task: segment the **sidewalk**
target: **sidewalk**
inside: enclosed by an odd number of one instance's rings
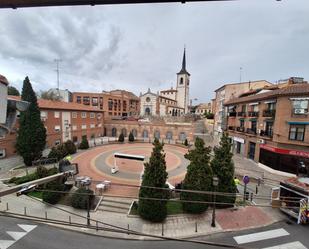
[[[90,213],[91,219],[97,220],[127,229],[129,224],[130,230],[148,234],[162,236],[162,227],[164,236],[179,238],[187,238],[221,232],[246,229],[248,228],[265,226],[283,219],[284,216],[277,211],[270,208],[263,209],[258,207],[241,207],[237,209],[217,209],[216,228],[211,227],[212,211],[211,207],[204,215],[183,215],[169,216],[164,223],[151,223],[141,219],[138,216],[130,217],[126,214],[122,214],[110,212],[98,211]],[[73,213],[72,215],[66,212],[44,204],[27,196],[16,197],[16,195],[9,195],[1,198],[0,211],[5,211],[8,203],[9,208],[8,212],[24,215],[25,210],[27,215],[45,218],[46,212],[48,218],[63,221],[68,221],[86,224],[86,211],[82,210],[78,210],[71,207],[60,205],[56,206]],[[148,237],[129,235],[125,233],[115,233],[103,231],[97,231],[89,229],[67,227],[67,228],[92,234],[128,239],[152,239]],[[85,217],[79,217],[73,214],[81,215]],[[90,224],[96,225],[93,220]],[[268,215],[271,211],[272,215]]]

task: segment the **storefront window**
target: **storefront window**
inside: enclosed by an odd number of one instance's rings
[[[289,138],[291,140],[303,141],[304,139],[305,129],[305,125],[290,125],[290,129]]]

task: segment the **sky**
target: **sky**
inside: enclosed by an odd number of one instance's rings
[[[87,6],[10,9],[0,9],[0,73],[8,78],[10,84],[21,90],[24,77],[28,75],[36,92],[57,86],[56,64],[54,59],[60,59],[60,88],[72,91],[84,91],[99,92],[103,90],[124,89],[133,92],[138,95],[150,88],[154,92],[176,86],[176,73],[180,70],[184,46],[186,47],[187,61],[187,70],[191,73],[190,90],[190,99],[197,99],[195,103],[206,102],[214,97],[214,90],[227,83],[263,79],[273,82],[295,76],[303,77],[309,81],[309,0],[239,0],[223,2],[170,3],[158,4],[122,5]]]

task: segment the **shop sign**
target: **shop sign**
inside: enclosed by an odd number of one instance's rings
[[[278,148],[274,147],[264,144],[260,144],[260,148],[266,149],[266,150],[281,154],[291,155],[296,156],[302,157],[309,158],[309,152],[301,151],[297,150],[293,150]]]
[[[235,137],[233,137],[233,140],[240,143],[244,144],[245,142],[243,138]]]

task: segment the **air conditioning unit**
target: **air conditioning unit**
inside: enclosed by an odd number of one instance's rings
[[[256,141],[260,144],[265,144],[265,140],[263,139],[259,139]]]
[[[297,108],[298,109],[294,109],[294,114],[305,114],[305,112],[306,114],[305,109]]]

